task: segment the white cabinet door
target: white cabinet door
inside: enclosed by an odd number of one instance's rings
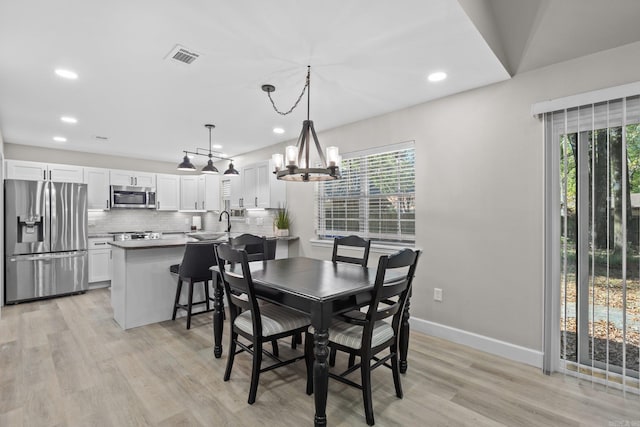
[[[110,170],[110,185],[123,186],[131,186],[135,185],[132,173],[133,172],[121,170]]]
[[[255,196],[255,203],[256,207],[263,208],[276,207],[271,203],[270,196],[270,178],[269,161],[265,161],[255,165],[256,173]]]
[[[6,171],[5,179],[14,179],[36,181],[48,180],[47,168],[47,164],[38,162],[11,160],[7,160],[5,169]]]
[[[109,170],[101,168],[84,168],[84,177],[83,181],[87,184],[88,205],[88,209],[94,209],[109,210],[110,206],[109,201],[110,197],[109,180]]]
[[[142,172],[121,170],[111,170],[110,178],[111,182],[111,185],[128,186],[148,187],[155,188],[156,184],[156,178],[155,174]]]
[[[269,187],[269,207],[274,208],[282,207],[286,205],[286,181],[280,180],[277,179],[276,175],[271,172],[275,169],[273,162],[271,159],[268,163],[269,179],[268,177]]]
[[[179,204],[180,200],[179,196],[180,192],[180,175],[162,174],[157,174],[156,179],[156,190],[157,210],[164,211],[176,211],[180,209],[180,205]]]
[[[244,207],[243,198],[243,179],[242,175],[238,176],[234,176],[227,178],[229,182],[230,190],[230,207],[233,209],[238,209]]]
[[[156,174],[139,172],[134,172],[133,174],[134,182],[134,186],[156,188]]]
[[[91,238],[87,240],[89,244],[88,251],[88,265],[89,275],[88,282],[91,283],[111,280],[111,249],[108,243],[110,239],[106,238]]]
[[[205,175],[205,195],[204,199],[205,203],[205,209],[208,211],[220,211],[220,179],[218,175]]]
[[[180,177],[180,210],[194,210],[198,209],[197,203],[198,201],[198,176],[191,176],[185,175]]]
[[[205,206],[206,184],[206,174],[202,174],[197,177],[197,193],[196,204],[198,210],[205,210]]]
[[[48,164],[48,177],[50,181],[57,182],[83,183],[83,167],[73,165],[53,164]]]
[[[256,188],[258,169],[256,165],[251,165],[242,169],[241,173],[242,175],[242,189],[243,207],[248,208],[253,208],[257,207],[257,186]]]
[[[11,160],[6,160],[6,179],[15,179],[35,181],[49,181],[62,182],[83,183],[83,168],[79,166],[58,164],[50,164],[38,162]]]

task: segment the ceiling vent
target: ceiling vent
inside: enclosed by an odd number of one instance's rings
[[[169,59],[186,64],[190,64],[194,62],[198,57],[199,59],[200,54],[186,48],[180,45],[176,45],[168,54],[165,59]]]

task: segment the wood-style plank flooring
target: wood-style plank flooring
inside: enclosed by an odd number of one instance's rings
[[[237,356],[231,380],[225,383],[222,379],[227,353],[220,359],[213,358],[211,315],[195,316],[191,330],[187,331],[183,319],[122,331],[112,318],[108,289],[99,289],[81,295],[3,307],[0,322],[0,426],[313,426],[313,398],[305,395],[304,362],[261,375],[256,404],[247,405],[251,360],[245,353]],[[396,399],[390,371],[381,367],[373,373],[374,412],[377,426],[640,426],[640,401],[637,396],[622,397],[620,393],[563,375],[545,376],[537,369],[418,333],[411,333],[409,372],[402,377],[405,398]],[[328,411],[329,426],[365,425],[360,391],[332,381],[329,388]],[[342,369],[347,361],[345,355],[338,355],[337,366]],[[281,342],[281,353],[290,351],[286,342]]]

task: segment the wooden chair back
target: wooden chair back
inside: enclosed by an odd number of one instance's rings
[[[370,240],[366,240],[358,236],[350,235],[351,236],[339,237],[334,238],[334,241],[332,257],[332,262],[342,262],[362,265],[366,267],[367,266],[371,242]],[[356,247],[364,249],[362,258],[342,255],[338,255],[338,250],[340,246],[347,247]]]

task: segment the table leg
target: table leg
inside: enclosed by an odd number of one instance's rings
[[[215,358],[220,358],[222,354],[222,341],[224,318],[223,320],[224,313],[223,292],[222,285],[218,273],[213,273],[214,277],[214,303],[213,324],[214,346],[214,354]]]
[[[399,369],[401,373],[406,373],[408,366],[407,362],[409,339],[409,334],[410,330],[409,321],[410,315],[409,311],[410,305],[410,294],[406,302],[402,317],[400,329],[399,346],[399,356],[400,360],[399,365]]]
[[[326,408],[328,389],[328,378],[329,369],[327,361],[328,355],[328,337],[329,339],[328,329],[315,329],[314,336],[314,350],[315,358],[313,368],[313,373],[315,408],[314,426],[327,426]]]

